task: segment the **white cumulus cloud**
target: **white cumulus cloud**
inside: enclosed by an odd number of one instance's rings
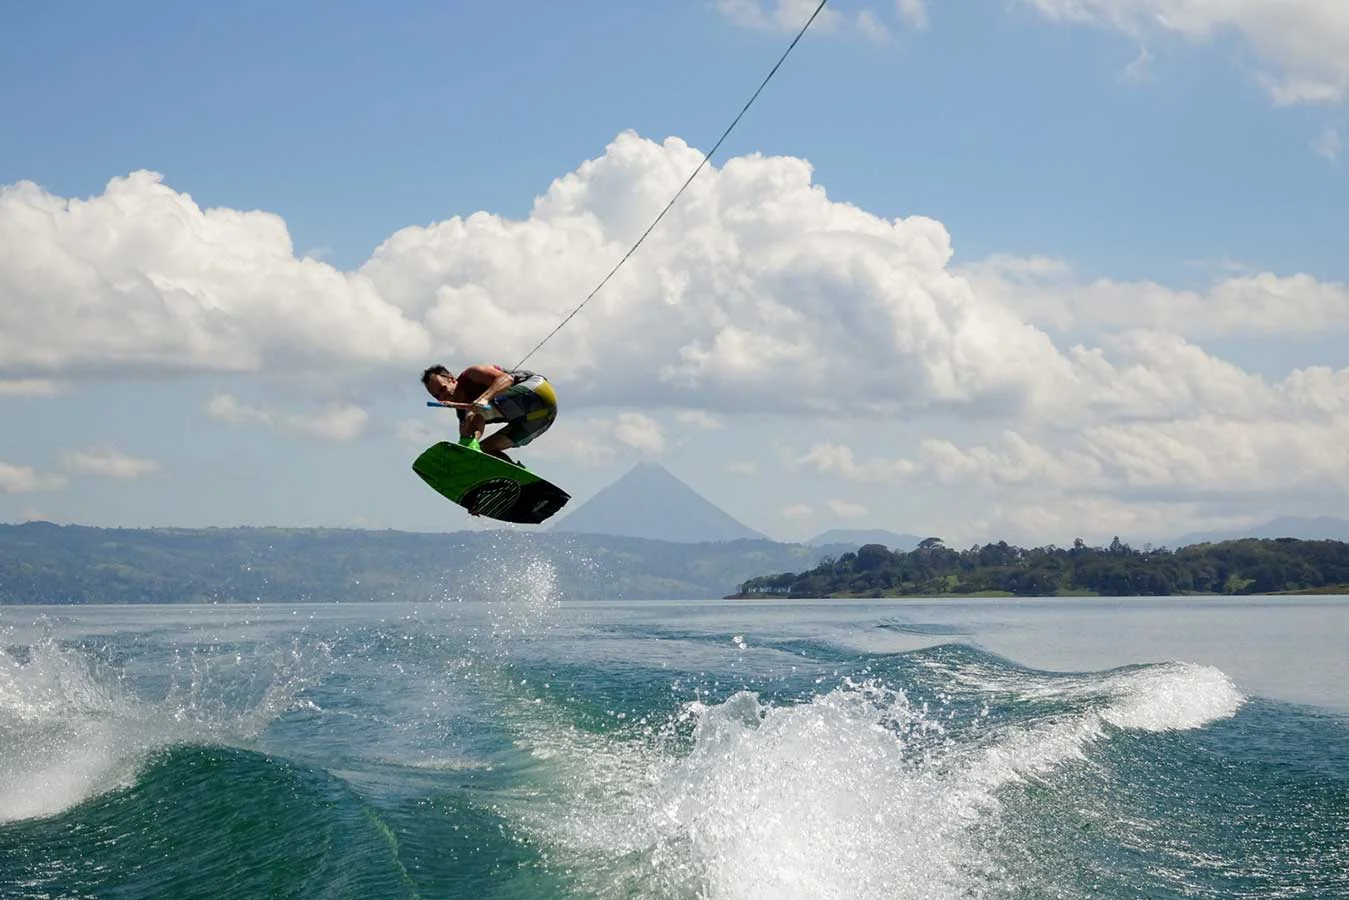
[[[1280,104],[1331,102],[1343,100],[1349,91],[1349,5],[1342,0],[1022,0],[1053,21],[1097,24],[1115,28],[1140,39],[1156,33],[1172,33],[1197,42],[1208,41],[1229,32],[1241,34],[1261,60],[1261,80],[1273,99]]]
[[[656,421],[642,414],[629,412],[620,414],[614,426],[614,434],[616,439],[650,457],[660,456],[666,447],[662,428]]]
[[[659,456],[668,449],[665,430],[736,426],[752,419],[768,427],[823,418],[839,426],[828,441],[791,449],[787,464],[868,486],[869,507],[911,510],[922,496],[978,496],[977,521],[996,521],[995,509],[1015,495],[1042,508],[1106,512],[1147,492],[1197,495],[1292,489],[1332,497],[1343,481],[1349,369],[1308,365],[1278,376],[1250,372],[1206,348],[1207,338],[1299,339],[1349,333],[1349,287],[1305,273],[1237,272],[1193,291],[1145,281],[1085,280],[1054,258],[993,257],[978,264],[953,268],[951,238],[940,222],[920,216],[889,219],[829,198],[805,160],[754,154],[707,167],[623,269],[527,363],[555,381],[562,410],[557,425],[529,451],[601,466],[627,455]],[[268,376],[300,373],[334,389],[393,365],[413,374],[430,362],[512,364],[562,321],[623,255],[703,158],[676,137],[658,143],[624,132],[598,155],[551,182],[519,220],[485,212],[397,230],[354,272],[295,256],[283,222],[267,213],[201,208],[143,172],[113,181],[101,197],[68,201],[23,183],[0,191],[0,394],[48,395],[55,369],[79,359],[114,380],[225,369]],[[304,412],[218,392],[206,406],[215,419],[340,440],[363,435],[370,418],[361,407],[335,401]],[[887,444],[844,436],[851,422],[877,428],[905,422],[904,453],[872,451]],[[3,476],[7,492],[57,486],[61,479],[11,465]],[[443,420],[393,426],[404,441],[454,435],[453,416]],[[1052,506],[1075,497],[1103,497],[1101,505]]]
[[[1271,407],[1262,418],[1239,419],[1203,412],[1179,419],[1103,423],[1065,434],[1046,432],[1030,436],[1009,429],[993,442],[964,445],[937,438],[924,439],[911,457],[852,459],[851,451],[831,445],[816,445],[801,457],[803,463],[821,472],[837,474],[849,480],[885,485],[922,485],[930,482],[961,489],[1023,489],[1038,496],[1102,495],[1193,500],[1198,498],[1265,494],[1271,498],[1288,491],[1310,491],[1333,497],[1349,490],[1349,404],[1343,412],[1311,418],[1290,417]]]
[[[1180,290],[1154,282],[1124,282],[1107,279],[1079,280],[1066,262],[1048,259],[994,256],[959,270],[980,295],[1012,309],[1027,322],[1056,330],[1107,330],[1130,329],[1166,331],[1190,337],[1245,337],[1279,335],[1318,335],[1349,332],[1349,284],[1320,280],[1306,273],[1280,275],[1267,271],[1224,278],[1203,290]]]
[[[1125,69],[1125,78],[1142,80],[1152,57],[1145,42],[1159,35],[1170,35],[1196,43],[1210,42],[1230,33],[1240,35],[1255,56],[1258,80],[1276,104],[1339,103],[1349,94],[1349,4],[1341,0],[1019,0],[1052,22],[1083,24],[1115,29],[1141,42],[1139,56]],[[846,34],[884,41],[890,37],[889,21],[911,29],[925,29],[930,21],[925,0],[876,0],[857,9],[837,10],[827,6],[812,27],[825,34]],[[793,33],[808,19],[816,0],[719,0],[717,8],[733,22],[748,27]]]
[[[69,452],[63,455],[63,461],[67,469],[78,473],[123,480],[130,480],[160,471],[161,465],[155,460],[127,455],[110,446],[104,446]]]
[[[86,199],[59,198],[28,181],[0,188],[0,372],[32,377],[78,364],[129,374],[223,371],[243,372],[388,364],[428,352],[426,329],[381,299],[365,276],[340,271],[325,263],[296,257],[284,221],[270,213],[200,208],[190,197],[163,184],[158,174],[141,171],[110,181],[102,195]]]
[[[708,410],[778,412],[819,407],[830,385],[854,381],[852,359],[867,358],[872,374],[849,399],[863,409],[1013,406],[1056,392],[1068,366],[1046,335],[972,292],[969,282],[946,269],[952,252],[948,234],[939,222],[923,217],[889,220],[828,198],[803,159],[752,155],[707,168],[620,273],[528,363],[557,379],[566,400],[689,407],[695,399]],[[674,137],[659,144],[625,132],[600,156],[553,183],[524,222],[483,213],[399,231],[382,244],[361,271],[388,301],[427,325],[437,345],[459,358],[470,352],[507,363],[522,356],[588,292],[647,226],[701,160],[701,153]]]
[[[145,172],[112,181],[100,198],[65,201],[24,183],[0,193],[0,254],[0,369],[28,379],[76,359],[127,379],[157,372],[225,369],[273,373],[305,368],[338,381],[375,366],[492,361],[508,365],[525,354],[588,294],[701,161],[701,152],[672,137],[661,144],[624,132],[599,156],[553,182],[521,222],[483,212],[395,232],[356,273],[294,256],[284,223],[267,213],[202,208]],[[953,249],[943,225],[925,217],[889,220],[829,199],[802,159],[752,155],[707,168],[624,269],[528,363],[554,378],[565,404],[664,406],[718,413],[822,411],[842,384],[855,384],[845,401],[859,414],[937,409],[1005,412],[1059,398],[1074,379],[1071,362],[1042,331],[948,266]],[[315,420],[222,406],[218,415],[340,436],[359,431],[362,413],[350,408]],[[868,378],[856,379],[855,359],[868,360]]]
[[[0,491],[11,494],[30,493],[40,491],[59,490],[65,486],[65,479],[60,476],[41,473],[31,467],[14,465],[0,461]]]
[[[363,434],[369,419],[368,413],[360,407],[349,404],[330,404],[320,411],[303,413],[285,412],[244,404],[232,395],[221,393],[213,396],[207,405],[207,411],[213,418],[233,424],[255,424],[328,440],[343,441],[353,440]]]

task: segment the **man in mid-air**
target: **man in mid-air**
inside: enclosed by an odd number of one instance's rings
[[[456,377],[442,365],[434,365],[424,370],[421,381],[429,394],[444,405],[455,409],[460,421],[460,443],[478,446],[483,451],[520,466],[503,452],[508,448],[525,446],[549,428],[556,418],[557,402],[553,387],[544,376],[525,370],[505,370],[495,364],[469,366]],[[506,426],[483,440],[486,424],[503,421]]]

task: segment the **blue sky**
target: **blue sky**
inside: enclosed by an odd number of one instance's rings
[[[1333,0],[1195,5],[1181,0],[1021,0],[952,4],[832,2],[686,197],[624,272],[533,361],[563,392],[563,420],[522,456],[583,500],[639,460],[654,458],[752,527],[791,540],[834,526],[874,526],[975,540],[1167,535],[1199,527],[1348,508],[1343,439],[1349,436],[1349,188],[1341,145],[1349,133],[1349,19]],[[0,423],[0,521],[34,517],[102,525],[311,524],[454,530],[469,524],[407,471],[421,441],[450,422],[425,409],[416,376],[426,363],[512,362],[577,304],[722,131],[814,5],[790,1],[625,4],[594,0],[569,4],[122,4],[10,5],[0,12],[2,30],[22,37],[0,61],[0,186]],[[438,225],[481,212],[521,229],[463,241]],[[807,162],[819,204],[793,174],[752,155]],[[208,210],[258,214],[183,226]],[[899,218],[910,224],[876,244],[875,230]],[[570,174],[584,196],[549,194]],[[767,389],[776,399],[756,408],[744,399]],[[80,225],[64,201],[88,201]]]

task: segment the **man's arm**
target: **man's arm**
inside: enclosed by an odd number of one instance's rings
[[[463,374],[469,378],[474,384],[486,384],[487,386],[472,402],[476,405],[486,405],[498,394],[512,386],[512,376],[495,365],[476,365],[468,368]]]

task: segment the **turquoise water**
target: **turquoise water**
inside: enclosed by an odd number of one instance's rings
[[[542,562],[491,597],[404,605],[0,607],[0,897],[843,898],[1326,898],[1349,897],[1349,693],[1344,688],[1349,603],[1329,598],[982,601],[572,603],[555,595]]]

